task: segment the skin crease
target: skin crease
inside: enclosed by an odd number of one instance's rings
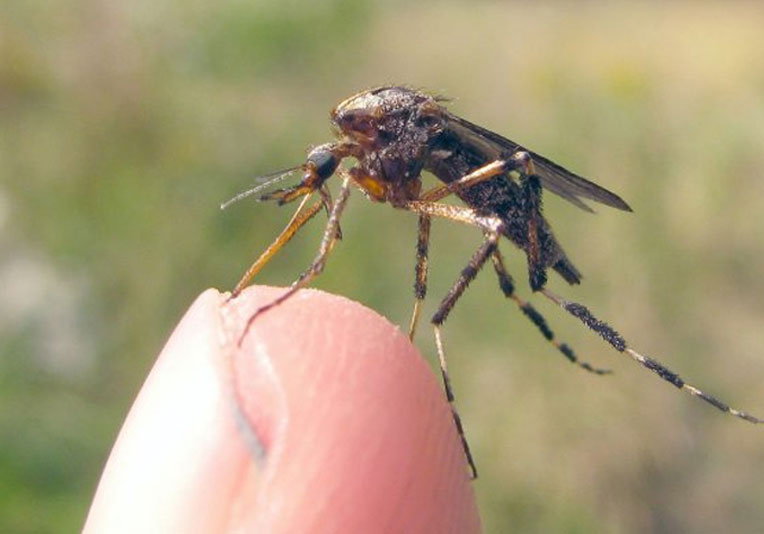
[[[378,314],[350,300],[307,289],[257,319],[238,346],[244,324],[254,309],[282,293],[284,289],[252,287],[231,302],[214,289],[204,292],[188,310],[157,360],[125,422],[102,475],[84,530],[87,534],[98,532],[479,532],[480,524],[464,455],[438,379],[404,334]]]

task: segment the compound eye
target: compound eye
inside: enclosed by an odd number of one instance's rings
[[[347,111],[339,115],[337,119],[337,123],[341,130],[352,135],[359,134],[370,139],[374,138],[376,132],[372,114],[366,111],[360,111],[355,110],[351,111]]]
[[[339,163],[338,159],[331,151],[325,150],[318,150],[309,154],[308,158],[308,162],[314,166],[316,174],[323,180],[329,178],[335,171]]]

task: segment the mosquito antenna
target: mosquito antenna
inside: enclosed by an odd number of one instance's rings
[[[263,182],[254,187],[239,193],[225,202],[221,203],[220,208],[222,211],[232,204],[240,200],[255,194],[283,180],[296,171],[302,169],[302,164],[294,167],[264,175],[257,178],[256,181]]]

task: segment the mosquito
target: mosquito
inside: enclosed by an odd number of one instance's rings
[[[503,236],[526,254],[529,287],[571,314],[613,347],[671,384],[738,418],[757,424],[764,420],[738,410],[690,384],[656,360],[635,351],[616,330],[593,315],[585,305],[564,299],[545,288],[550,268],[569,284],[580,284],[581,275],[558,242],[542,212],[542,193],[545,189],[591,213],[585,199],[624,211],[633,211],[618,195],[495,133],[448,112],[444,105],[446,99],[403,86],[384,86],[357,93],[341,102],[329,113],[336,140],[310,149],[304,164],[276,174],[274,179],[234,198],[258,193],[298,169],[304,175],[296,185],[263,193],[258,199],[283,205],[300,199],[299,206],[286,226],[245,273],[232,292],[234,299],[256,274],[307,222],[323,209],[329,215],[315,259],[281,296],[257,309],[248,319],[241,339],[258,317],[292,297],[299,289],[308,286],[323,270],[331,251],[341,237],[340,220],[352,188],[360,189],[369,200],[418,214],[413,311],[409,325],[409,337],[414,337],[427,289],[429,239],[432,218],[442,218],[478,228],[483,234],[482,242],[458,276],[431,319],[444,388],[472,477],[477,478],[477,470],[456,408],[440,328],[468,286],[490,259],[501,290],[567,360],[594,374],[610,373],[580,360],[570,346],[556,338],[545,318],[528,302],[515,293],[515,281],[506,269],[498,244]],[[325,182],[335,174],[343,181],[336,199],[332,198]],[[423,192],[421,173],[427,170],[442,183]],[[464,205],[445,204],[439,201],[454,194]],[[355,161],[348,169],[340,164],[348,158]]]

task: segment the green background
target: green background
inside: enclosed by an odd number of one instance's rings
[[[585,303],[617,327],[632,344],[735,406],[764,414],[764,71],[764,10],[753,3],[715,2],[631,3],[373,2],[185,1],[5,0],[0,8],[0,532],[66,532],[80,529],[111,444],[158,351],[187,306],[207,286],[228,289],[289,218],[291,209],[245,201],[221,213],[217,205],[268,172],[304,161],[305,148],[330,140],[328,110],[356,90],[387,83],[403,83],[451,96],[451,110],[530,147],[619,193],[634,207],[633,215],[601,207],[591,216],[547,194],[545,209],[567,251],[586,279],[573,289],[552,276],[551,289]],[[488,272],[476,279],[443,330],[459,405],[482,475],[475,485],[486,532],[749,532],[764,525],[764,430],[724,415],[662,382],[612,350],[568,315],[535,298],[557,333],[590,362],[615,369],[615,376],[595,377],[567,364],[499,292]],[[406,327],[411,303],[416,217],[368,202],[355,193],[343,221],[344,237],[317,286],[358,300]],[[479,232],[440,220],[433,226],[429,315],[480,241]],[[285,285],[306,265],[316,249],[322,226],[316,222],[262,272],[259,282]],[[503,248],[517,279],[524,282],[525,258],[506,243]],[[416,343],[432,361],[434,348],[429,328],[421,328]]]

